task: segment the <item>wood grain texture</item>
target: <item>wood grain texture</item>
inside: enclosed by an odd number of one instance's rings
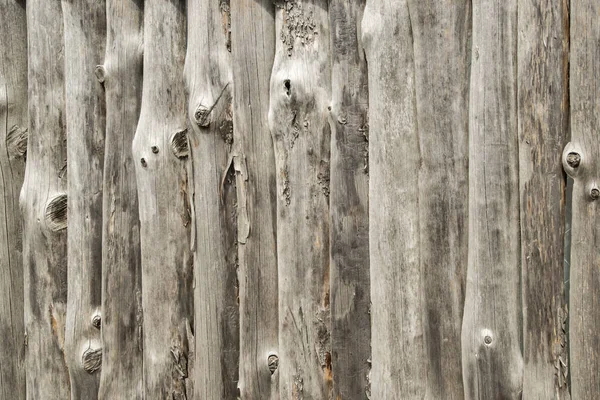
[[[3,41],[0,47],[0,222],[0,291],[0,398],[9,398],[20,400],[25,398],[24,339],[24,300],[22,247],[23,223],[18,201],[24,177],[28,130],[27,109],[27,41],[26,14],[24,2],[13,0],[2,0],[0,4],[0,38],[11,38]]]
[[[237,291],[236,202],[235,178],[231,163],[237,166],[239,159],[232,160],[231,148],[233,137],[231,55],[229,51],[230,10],[228,2],[218,1],[190,0],[188,4],[188,43],[185,68],[186,85],[189,95],[188,104],[189,142],[193,176],[193,214],[194,278],[195,284],[194,297],[195,313],[194,398],[203,399],[235,399],[237,395],[239,348],[239,317]],[[243,206],[238,202],[237,209],[238,214]]]
[[[595,82],[600,75],[597,44],[600,39],[600,6],[595,0],[571,1],[570,60],[570,88],[571,142],[565,147],[563,155],[563,165],[568,174],[573,178],[570,280],[570,313],[569,322],[571,391],[572,399],[592,399],[600,397],[600,316],[597,305],[600,301],[600,287],[598,283],[600,276],[600,254],[598,250],[600,243],[600,207],[598,201],[600,197],[599,163],[600,149],[598,138],[600,107],[600,91]]]
[[[428,364],[424,339],[422,295],[423,287],[420,269],[419,245],[418,172],[420,155],[415,98],[415,79],[412,29],[407,2],[394,0],[367,0],[362,23],[365,51],[368,64],[369,92],[369,229],[370,255],[372,344],[371,399],[422,399],[426,392]]]
[[[566,182],[561,163],[561,154],[568,137],[569,112],[568,97],[568,14],[567,3],[562,0],[542,0],[520,3],[518,13],[519,34],[518,43],[518,109],[521,247],[524,373],[523,380],[523,398],[564,399],[569,398],[567,383],[567,351],[566,328],[567,309],[564,293],[564,272],[565,194]]]
[[[240,159],[244,169],[236,168],[238,216],[239,283],[240,291],[240,394],[242,399],[279,399],[278,386],[279,375],[278,370],[278,283],[276,233],[276,209],[277,201],[274,147],[268,124],[270,80],[275,50],[275,6],[271,0],[231,0],[231,43],[233,67],[233,110],[235,161]]]
[[[143,399],[142,325],[140,240],[137,189],[135,175],[135,166],[131,148],[140,112],[142,85],[143,2],[139,0],[106,0],[107,31],[106,52],[103,62],[95,68],[98,80],[104,85],[106,100],[106,126],[103,186],[102,271],[102,304],[100,317],[102,345],[102,366],[99,391],[99,398],[109,400],[121,397],[125,399]]]
[[[65,326],[67,294],[67,235],[65,229],[67,224],[66,173],[66,128],[64,86],[64,43],[61,4],[57,1],[31,0],[27,2],[28,48],[29,118],[29,136],[25,177],[20,199],[24,220],[23,254],[24,264],[26,349],[25,354],[27,399],[66,399],[70,398],[69,376],[64,354]]]
[[[465,308],[462,333],[462,349],[463,373],[466,399],[520,399],[522,394],[523,376],[523,360],[521,352],[522,331],[520,282],[521,262],[519,214],[519,171],[517,125],[517,3],[513,0],[500,3],[489,0],[474,0],[473,5],[473,32],[469,114],[469,213],[468,266]]]
[[[275,147],[277,194],[277,238],[279,291],[279,380],[281,397],[294,399],[327,398],[331,390],[329,249],[329,197],[330,129],[327,109],[331,96],[328,5],[325,0],[285,1],[276,3],[276,49],[271,79],[269,124]]]
[[[330,213],[331,325],[331,358],[333,378],[333,399],[365,399],[369,390],[368,374],[370,367],[369,362],[371,353],[370,342],[371,331],[369,310],[370,304],[368,197],[368,92],[366,64],[360,38],[360,28],[365,2],[359,1],[334,0],[328,5],[331,28],[332,90],[330,119],[331,131]]]
[[[440,2],[433,0],[408,0],[414,41],[415,87],[418,135],[421,160],[418,175],[418,198],[420,271],[422,279],[423,323],[428,371],[425,399],[464,399],[461,357],[461,332],[465,293],[467,259],[468,191],[468,154],[469,76],[471,29],[471,2],[463,0]]]
[[[139,204],[142,274],[142,285],[144,381],[145,396],[180,399],[193,396],[187,389],[190,338],[188,333],[193,325],[192,266],[193,262],[189,242],[191,219],[190,215],[188,174],[185,157],[181,158],[172,151],[172,141],[186,130],[186,105],[183,73],[186,37],[185,1],[149,0],[144,3],[144,53],[143,70],[144,76],[140,116],[132,147],[135,162]]]
[[[65,340],[66,360],[70,375],[71,399],[97,400],[100,377],[101,355],[100,327],[94,325],[93,320],[101,308],[102,244],[102,197],[105,125],[106,120],[104,90],[94,73],[95,66],[102,62],[106,40],[106,1],[84,0],[62,0],[65,46],[65,93],[66,103],[68,200],[67,257],[68,273],[67,315]]]

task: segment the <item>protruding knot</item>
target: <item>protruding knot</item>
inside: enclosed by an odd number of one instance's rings
[[[277,355],[275,354],[270,354],[268,357],[268,367],[271,374],[272,376],[278,367],[278,364],[279,360]]]
[[[84,370],[90,374],[92,374],[100,369],[102,361],[102,348],[94,349],[90,348],[85,350],[82,356],[82,366]]]
[[[92,326],[93,326],[97,329],[100,329],[101,327],[101,318],[100,314],[96,314],[92,316],[92,322],[91,320]]]
[[[46,227],[51,231],[56,232],[65,229],[67,226],[67,195],[63,193],[57,195],[50,199],[45,208],[45,219]]]
[[[572,168],[577,168],[579,165],[581,161],[581,155],[575,152],[569,152],[567,155],[566,160],[567,164]]]
[[[189,150],[187,134],[187,129],[183,129],[174,133],[171,137],[170,142],[170,146],[172,151],[175,156],[181,159],[187,157],[189,153]]]
[[[580,172],[583,166],[584,161],[582,152],[576,144],[571,143],[567,143],[563,151],[562,159],[563,167],[566,173],[574,179]]]
[[[94,72],[97,79],[99,83],[104,83],[105,79],[105,72],[106,74],[105,67],[102,65],[97,65],[95,68]]]
[[[213,108],[208,108],[202,105],[199,105],[194,113],[194,120],[196,124],[200,127],[207,128],[210,124],[210,116],[212,109]]]

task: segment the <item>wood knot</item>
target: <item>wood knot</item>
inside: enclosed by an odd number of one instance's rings
[[[45,208],[45,219],[46,227],[51,231],[56,232],[65,229],[67,226],[67,195],[63,193],[50,199]]]
[[[208,108],[200,104],[194,113],[194,120],[196,124],[200,127],[201,127],[205,128],[209,126],[211,121],[210,120],[211,109]]]
[[[98,370],[99,370],[102,362],[102,348],[96,349],[89,348],[83,353],[82,358],[82,366],[84,370],[90,374],[92,374]]]
[[[95,68],[94,73],[99,83],[104,83],[105,79],[105,73],[106,75],[105,67],[102,65],[97,65]]]
[[[159,149],[158,146],[153,146],[152,145],[151,150],[153,154],[157,154],[159,153]]]
[[[145,167],[143,168],[147,167],[147,163],[145,158],[141,158],[140,162],[141,162],[142,167]]]
[[[567,163],[570,167],[575,168],[579,167],[581,160],[581,155],[578,153],[574,152],[570,152],[567,154],[566,161]]]
[[[174,362],[174,366],[181,378],[188,378],[188,363],[187,358],[185,354],[179,346],[173,346],[170,350]]]
[[[486,335],[484,339],[484,343],[489,346],[490,345],[492,344],[492,340],[493,341],[491,336],[487,335]]]
[[[595,188],[592,188],[590,192],[590,196],[592,200],[598,200],[596,199],[600,198],[600,191],[598,188],[594,187]]]
[[[101,317],[99,314],[95,314],[92,318],[92,320],[91,322],[93,327],[97,328],[95,329],[100,329],[101,327]]]
[[[272,376],[278,367],[278,364],[279,360],[277,355],[273,354],[272,354],[268,356],[268,367],[271,374]]]
[[[170,142],[170,146],[172,151],[175,156],[181,159],[187,157],[189,154],[189,148],[187,134],[187,129],[183,129],[174,133],[171,137]]]
[[[6,138],[7,151],[9,155],[16,158],[20,158],[25,156],[27,150],[28,136],[28,132],[27,128],[23,128],[15,124],[9,131]]]

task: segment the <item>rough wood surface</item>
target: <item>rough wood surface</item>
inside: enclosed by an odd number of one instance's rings
[[[66,330],[65,339],[66,360],[70,375],[71,399],[97,400],[100,377],[101,355],[100,327],[94,324],[94,319],[100,311],[101,302],[102,244],[102,197],[105,125],[105,112],[104,89],[94,74],[95,67],[103,60],[106,32],[105,1],[87,0],[62,0],[65,46],[65,95],[66,101],[68,208],[67,248],[68,282]]]
[[[370,304],[368,197],[368,95],[366,63],[360,39],[360,27],[365,1],[334,0],[328,5],[331,28],[332,93],[330,121],[331,133],[330,211],[331,303],[331,358],[333,378],[333,399],[365,399],[369,390],[368,374],[371,351],[370,344],[371,329],[369,312]]]
[[[195,313],[194,398],[205,399],[233,399],[237,397],[239,346],[239,321],[237,289],[236,205],[234,166],[242,165],[239,158],[232,159],[230,155],[233,137],[231,56],[229,51],[230,41],[230,12],[228,2],[220,1],[190,0],[188,4],[188,41],[185,70],[186,83],[189,96],[188,102],[189,144],[193,175],[192,198],[194,210],[193,215],[194,278],[195,286],[194,297]],[[241,212],[243,206],[238,201],[237,212]]]
[[[29,135],[25,178],[20,200],[24,218],[23,256],[24,260],[25,309],[25,361],[27,399],[66,399],[70,397],[69,377],[64,354],[65,319],[67,295],[67,236],[66,159],[67,155],[66,144],[64,82],[64,44],[61,5],[59,1],[29,0],[27,4],[28,48],[29,116]]]
[[[191,221],[188,196],[189,190],[186,158],[174,149],[173,143],[179,143],[186,128],[186,106],[183,73],[186,37],[185,2],[181,0],[147,0],[144,4],[144,45],[142,102],[139,120],[132,147],[135,162],[139,204],[142,274],[143,344],[144,387],[147,397],[183,399],[192,394],[186,392],[190,343],[189,327],[193,326],[192,263],[189,240]]]
[[[567,141],[569,119],[568,88],[568,13],[566,0],[543,0],[520,3],[518,13],[519,34],[518,47],[518,93],[520,205],[523,331],[523,354],[524,360],[523,399],[564,399],[569,397],[567,385],[567,355],[566,326],[567,310],[564,294],[564,272],[565,192],[566,180],[562,170],[561,159],[562,150]]]
[[[124,399],[143,399],[143,394],[141,278],[139,220],[135,166],[131,147],[138,120],[141,102],[142,82],[143,0],[106,0],[107,31],[106,54],[103,63],[95,69],[99,81],[103,83],[106,95],[106,126],[103,191],[102,284],[102,309],[96,320],[101,326],[102,348],[102,364],[99,393],[99,399],[113,400],[120,396]]]
[[[523,378],[523,363],[521,351],[522,334],[520,281],[521,261],[519,222],[519,184],[517,122],[517,1],[511,0],[499,3],[491,0],[474,0],[473,5],[473,32],[469,114],[469,214],[468,265],[465,308],[462,335],[463,375],[466,399],[521,399]]]
[[[464,0],[445,2],[433,0],[408,0],[413,38],[417,122],[421,161],[418,176],[418,203],[421,274],[422,278],[423,324],[428,371],[425,397],[432,399],[464,399],[461,357],[461,332],[466,282],[468,206],[468,161],[469,67],[471,55],[471,3]]]
[[[330,76],[328,3],[322,0],[278,1],[276,13],[276,50],[271,78],[269,124],[275,147],[277,193],[277,237],[279,292],[279,371],[280,397],[293,399],[328,398],[331,388],[329,247],[329,181],[330,131],[327,108],[330,102]]]
[[[278,287],[276,239],[276,178],[273,142],[268,125],[270,79],[275,50],[275,6],[272,0],[231,0],[231,43],[233,62],[233,86],[234,98],[233,109],[235,161],[241,161],[242,169],[236,167],[238,216],[238,224],[240,323],[240,393],[242,399],[279,399],[278,388]]]
[[[25,170],[25,160],[27,144],[27,37],[25,5],[23,1],[11,0],[1,0],[0,5],[0,38],[3,38],[0,47],[0,222],[0,300],[0,398],[20,400],[25,398],[24,340],[24,301],[22,243],[23,223],[18,201]]]
[[[600,243],[600,185],[599,176],[600,170],[598,136],[600,108],[600,91],[596,82],[600,73],[600,67],[597,43],[600,39],[600,6],[595,0],[572,1],[570,5],[571,15],[570,95],[571,127],[571,141],[565,148],[563,155],[563,164],[567,172],[573,179],[570,285],[570,314],[569,319],[570,355],[569,372],[571,376],[571,392],[573,399],[600,399],[600,316],[597,305],[600,301],[600,287],[597,283],[600,279],[600,254],[598,250]]]
[[[420,271],[419,245],[418,174],[420,155],[415,102],[415,80],[412,30],[408,6],[405,0],[368,0],[362,21],[363,39],[368,65],[369,89],[369,220],[372,340],[371,399],[422,399],[426,393],[427,362],[424,336],[421,299],[423,286]]]

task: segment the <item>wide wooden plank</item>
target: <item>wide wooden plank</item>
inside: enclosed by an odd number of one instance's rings
[[[144,389],[146,397],[183,399],[192,396],[187,387],[191,324],[193,320],[192,271],[193,262],[189,241],[191,218],[189,199],[189,180],[185,156],[178,150],[178,144],[186,141],[186,104],[183,71],[186,36],[185,2],[181,0],[146,0],[144,4],[144,43],[142,103],[139,120],[132,147],[135,162],[139,205],[142,275],[143,342]]]
[[[0,300],[0,398],[9,398],[20,400],[25,398],[24,339],[24,303],[22,243],[23,223],[18,201],[26,167],[24,163],[27,146],[27,41],[26,14],[24,2],[13,0],[1,0],[0,5],[0,35],[3,39],[0,46],[0,222]]]
[[[276,50],[271,78],[269,124],[275,147],[277,194],[277,241],[279,288],[279,372],[280,394],[281,398],[327,398],[331,390],[329,247],[329,187],[330,129],[327,109],[330,99],[329,23],[327,2],[323,0],[278,1],[276,13]]]
[[[107,31],[106,52],[103,63],[94,68],[98,79],[104,86],[106,95],[106,127],[103,184],[102,276],[102,308],[94,323],[101,325],[102,352],[102,364],[99,393],[99,398],[109,400],[120,397],[127,399],[143,399],[142,374],[142,326],[140,242],[138,204],[135,168],[131,147],[138,120],[141,103],[142,82],[143,2],[139,0],[106,0]]]
[[[332,90],[330,125],[331,131],[330,214],[331,322],[331,358],[333,377],[333,399],[364,399],[369,389],[368,375],[370,368],[370,294],[368,222],[368,123],[367,119],[368,103],[367,73],[360,35],[360,28],[365,2],[361,1],[333,0],[329,6],[331,33]]]
[[[275,50],[275,6],[272,0],[231,0],[231,46],[233,66],[233,112],[235,157],[234,162],[237,186],[239,271],[240,327],[240,394],[242,399],[279,399],[278,386],[279,375],[277,371],[279,358],[278,349],[278,285],[276,239],[276,173],[273,143],[268,124],[270,80]]]
[[[597,310],[600,299],[600,271],[598,267],[600,263],[600,207],[598,201],[600,197],[599,167],[600,149],[598,137],[600,108],[600,90],[595,82],[600,74],[600,56],[597,45],[600,38],[600,4],[593,0],[579,0],[570,2],[570,95],[571,141],[565,148],[563,154],[563,165],[568,174],[573,178],[570,280],[570,311],[569,322],[571,391],[573,399],[591,399],[600,398],[600,315]]]
[[[520,280],[521,263],[519,213],[519,160],[517,133],[517,0],[499,2],[488,0],[475,0],[473,4],[473,30],[469,114],[469,214],[468,265],[464,319],[462,333],[462,357],[466,399],[521,399],[523,378],[523,363],[521,351],[521,338],[522,334]]]
[[[25,362],[27,399],[70,399],[69,377],[64,354],[65,320],[67,293],[67,224],[66,165],[67,155],[66,142],[64,82],[64,43],[61,4],[57,1],[31,0],[27,2],[29,105],[29,136],[25,177],[20,199],[24,220],[23,250],[25,297]]]
[[[565,197],[566,182],[561,163],[561,155],[568,136],[569,111],[568,100],[568,14],[567,3],[562,0],[538,0],[519,3],[518,20],[520,34],[518,42],[518,110],[521,243],[524,372],[523,381],[523,398],[564,399],[569,397],[567,385],[567,351],[566,328],[567,309],[564,293],[564,269]]]

